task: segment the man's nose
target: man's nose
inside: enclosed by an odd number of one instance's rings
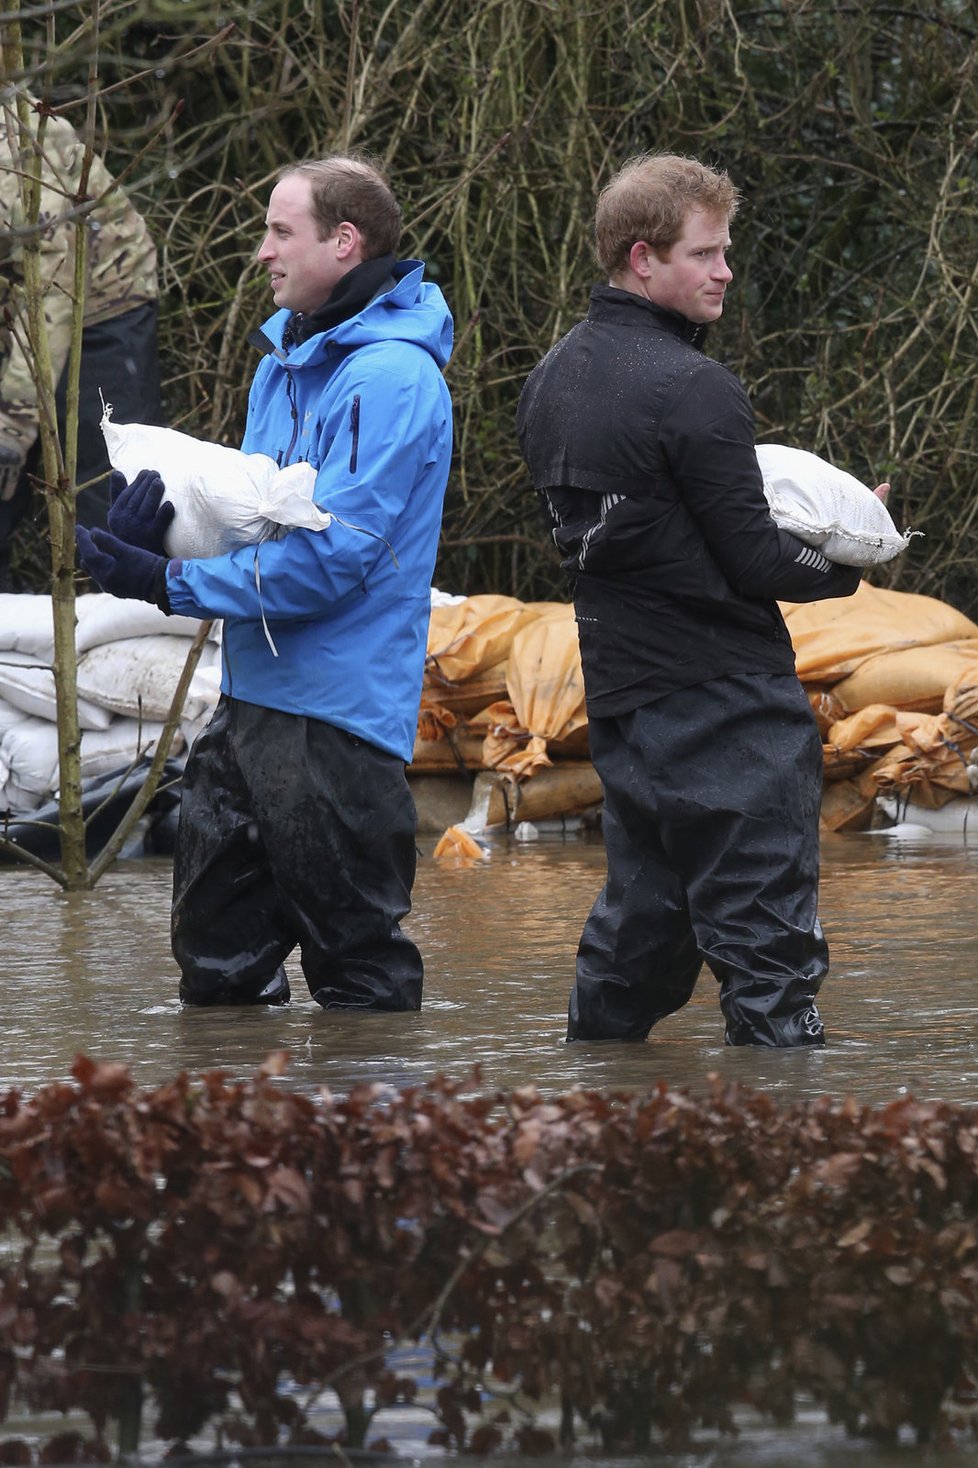
[[[257,252],[256,258],[261,262],[269,260],[274,256],[270,233],[266,233]]]
[[[721,258],[718,263],[714,271],[714,275],[717,279],[729,282],[733,277],[733,273],[728,263],[725,258]]]

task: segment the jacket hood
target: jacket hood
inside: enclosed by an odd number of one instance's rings
[[[418,345],[428,351],[440,368],[444,368],[450,357],[453,339],[453,321],[440,287],[423,279],[424,263],[414,260],[405,260],[395,264],[393,271],[395,283],[392,288],[375,297],[359,313],[287,350],[287,362],[296,367],[320,361],[331,345],[351,349],[377,342],[403,341]],[[283,308],[265,322],[261,330],[276,349],[276,356],[282,352],[283,333],[293,313]]]

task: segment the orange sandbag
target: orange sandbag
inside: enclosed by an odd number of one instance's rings
[[[836,684],[873,656],[901,648],[919,647],[978,638],[978,626],[954,608],[934,598],[875,587],[863,581],[853,597],[802,604],[787,603],[780,605],[795,650],[797,674],[804,682]]]
[[[972,794],[966,766],[945,747],[941,758],[930,755],[921,755],[901,744],[872,767],[870,775],[880,794],[903,794],[926,809],[939,809],[955,797]]]
[[[841,751],[875,750],[879,753],[902,742],[903,735],[897,722],[896,711],[893,707],[883,704],[874,704],[832,725],[828,733],[828,744]]]
[[[978,734],[961,725],[949,714],[933,715],[897,711],[896,720],[902,741],[872,767],[872,778],[881,793],[910,792],[915,802],[930,809],[938,809],[953,796],[973,794],[970,769],[978,743]]]
[[[535,822],[570,816],[595,809],[603,799],[603,787],[592,764],[567,762],[562,765],[540,770],[532,779],[517,781],[505,774],[496,773],[482,777],[491,782],[485,814],[485,829],[490,830],[502,826],[510,830],[523,821]]]
[[[439,675],[433,663],[429,663],[425,673],[421,707],[435,707],[449,710],[463,717],[469,717],[507,695],[506,674],[506,661],[457,683],[447,681]]]
[[[473,862],[488,860],[489,854],[462,826],[455,825],[448,828],[439,840],[433,852],[434,857],[441,860],[448,859],[467,865]]]
[[[831,726],[845,715],[845,711],[831,689],[811,684],[806,690],[808,697],[820,734],[824,741]]]
[[[947,759],[962,765],[972,762],[971,755],[978,745],[978,732],[945,714],[934,716],[900,712],[896,717],[903,743],[910,749],[925,755],[934,756],[943,763]]]
[[[858,779],[846,779],[827,786],[823,793],[820,815],[820,828],[823,833],[831,832],[836,833],[867,830],[871,824],[877,791],[873,787],[867,791]]]
[[[456,603],[432,608],[427,641],[427,657],[430,670],[444,682],[455,684],[495,667],[507,658],[513,638],[521,627],[536,619],[547,604],[525,603],[509,596],[477,595]]]
[[[518,720],[531,733],[548,741],[560,741],[586,724],[585,695],[576,621],[573,606],[566,606],[544,614],[514,637],[507,669],[507,687]]]
[[[486,765],[524,779],[550,764],[550,746],[561,743],[576,735],[575,752],[587,723],[584,689],[576,622],[572,606],[554,606],[514,636],[507,668],[508,699],[491,706],[483,713],[489,724],[484,753]]]
[[[942,711],[953,722],[964,721],[971,726],[978,726],[978,663],[962,671],[946,688]]]
[[[850,712],[880,703],[903,709],[937,713],[941,711],[947,687],[970,672],[978,679],[978,639],[967,639],[930,646],[897,649],[868,659],[853,673],[834,686],[833,692],[845,709]]]
[[[471,732],[467,726],[443,727],[439,730],[431,730],[420,724],[411,760],[408,766],[409,773],[417,774],[474,772],[483,769],[483,748],[484,736],[481,731]],[[438,737],[425,737],[435,732]]]

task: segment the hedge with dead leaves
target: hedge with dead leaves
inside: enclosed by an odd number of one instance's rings
[[[878,1109],[828,1099],[785,1107],[758,1093],[717,1084],[704,1100],[661,1087],[642,1095],[578,1091],[547,1099],[532,1089],[485,1095],[441,1079],[406,1091],[364,1085],[342,1098],[291,1093],[281,1080],[285,1057],[272,1055],[253,1080],[183,1075],[153,1091],[137,1091],[124,1068],[77,1059],[72,1082],[0,1098],[0,1421],[16,1409],[83,1411],[92,1431],[37,1448],[11,1437],[0,1443],[0,1462],[107,1458],[109,1437],[130,1453],[150,1434],[179,1448],[205,1429],[243,1445],[315,1443],[307,1409],[323,1387],[334,1387],[345,1410],[347,1444],[382,1446],[383,1409],[415,1399],[418,1385],[390,1371],[391,1345],[422,1340],[433,1353],[432,1440],[458,1450],[532,1452],[599,1438],[607,1449],[680,1448],[704,1429],[733,1431],[736,1409],[746,1406],[787,1424],[800,1400],[820,1404],[850,1431],[889,1439],[908,1426],[924,1441],[965,1433],[978,1375],[978,1132],[972,1109],[906,1100]]]

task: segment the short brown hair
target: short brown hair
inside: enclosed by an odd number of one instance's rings
[[[648,153],[629,159],[602,190],[598,199],[595,217],[595,249],[599,265],[610,278],[626,267],[632,245],[641,240],[664,256],[680,236],[690,210],[699,209],[732,220],[741,198],[728,174],[681,155]]]
[[[308,160],[283,168],[278,175],[279,180],[297,173],[309,179],[311,186],[311,211],[321,239],[328,239],[343,220],[354,224],[362,236],[365,259],[396,253],[402,230],[402,213],[381,166],[359,154],[336,154],[317,160]]]

